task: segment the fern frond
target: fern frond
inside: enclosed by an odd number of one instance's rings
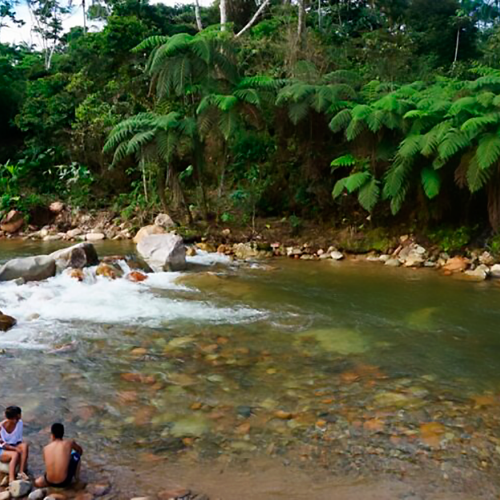
[[[156,36],[151,36],[142,41],[142,42],[132,49],[132,52],[142,52],[157,47],[166,43],[170,37],[166,36],[154,35]]]
[[[344,129],[348,126],[352,119],[352,111],[349,109],[345,109],[338,112],[332,119],[329,124],[329,128],[335,133],[336,133]]]
[[[470,138],[469,133],[458,130],[452,127],[444,136],[441,143],[438,147],[438,151],[441,158],[448,159],[455,155],[459,151],[467,148],[470,144]]]
[[[365,172],[357,172],[350,175],[345,179],[345,187],[350,194],[360,189],[364,185],[372,178],[372,174],[369,172],[363,171]]]
[[[376,178],[372,177],[370,181],[365,183],[360,189],[358,195],[358,200],[360,204],[363,208],[369,212],[371,212],[377,203],[380,197],[380,191],[379,182]]]
[[[331,163],[332,170],[335,170],[336,168],[345,167],[351,167],[356,165],[356,160],[352,154],[346,154],[333,160]]]
[[[439,175],[437,171],[432,168],[426,167],[421,170],[421,180],[424,191],[427,197],[431,199],[435,197],[439,194],[441,185],[441,180]]]
[[[491,176],[492,170],[485,170],[480,167],[475,156],[470,162],[466,174],[467,182],[470,192],[473,193],[478,191],[486,185]]]
[[[498,161],[500,157],[500,137],[496,132],[483,135],[479,140],[476,152],[476,160],[480,169],[485,170]]]
[[[345,180],[348,178],[342,178],[335,183],[333,191],[332,190],[332,195],[334,199],[341,195],[345,188]]]

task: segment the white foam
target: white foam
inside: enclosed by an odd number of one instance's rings
[[[187,262],[193,264],[209,266],[217,264],[229,265],[233,263],[232,259],[228,256],[224,254],[218,253],[211,253],[197,249],[197,254],[194,256],[186,257]]]
[[[31,282],[20,286],[10,282],[0,283],[0,310],[16,318],[18,323],[12,331],[0,335],[0,347],[16,345],[28,348],[50,345],[68,334],[73,335],[79,331],[91,332],[93,326],[108,324],[154,327],[161,327],[173,322],[222,323],[249,322],[265,317],[265,312],[243,306],[223,307],[212,302],[182,298],[176,292],[194,289],[174,282],[183,273],[151,273],[146,281],[137,283],[124,278],[113,280],[102,277],[95,277],[93,269],[85,269],[85,281],[80,282],[65,273],[41,282]],[[220,260],[212,255],[201,255],[203,262]]]

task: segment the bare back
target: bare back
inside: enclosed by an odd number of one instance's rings
[[[44,447],[44,452],[43,452],[46,469],[46,477],[48,481],[55,484],[63,482],[67,477],[70,458],[73,446],[73,442],[70,440],[54,440],[48,445]]]

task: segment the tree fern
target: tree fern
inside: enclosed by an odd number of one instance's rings
[[[500,137],[497,132],[483,135],[479,140],[476,152],[476,160],[480,169],[485,170],[498,161],[500,157]]]

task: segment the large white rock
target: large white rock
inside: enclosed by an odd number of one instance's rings
[[[80,243],[76,245],[56,251],[49,255],[55,262],[56,264],[57,271],[61,271],[67,268],[81,269],[85,267],[97,265],[99,262],[98,256],[94,246],[90,243]]]
[[[155,225],[150,225],[142,227],[137,233],[133,239],[134,243],[139,244],[144,237],[156,234],[165,234],[166,232],[164,228],[158,225],[154,224]]]
[[[37,256],[13,259],[9,261],[0,267],[0,281],[7,281],[22,278],[26,281],[38,281],[46,279],[55,275],[56,271],[56,264],[54,259],[49,256],[41,255],[43,256]]]
[[[43,489],[38,489],[34,490],[29,494],[28,499],[29,500],[45,500],[43,499],[47,496],[48,490],[45,488],[41,488]]]
[[[141,257],[151,266],[154,271],[176,271],[184,269],[186,265],[186,251],[182,237],[173,233],[167,233],[165,234],[155,234],[146,236],[141,239],[137,246],[137,250]]]
[[[17,498],[25,496],[30,492],[32,488],[32,484],[30,482],[21,480],[17,480],[9,483],[9,492],[13,498]]]

